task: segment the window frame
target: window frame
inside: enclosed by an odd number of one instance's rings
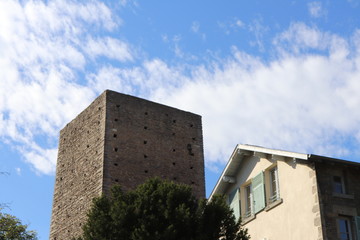
[[[333,193],[340,194],[346,194],[346,190],[345,185],[344,176],[342,175],[334,175],[332,178],[332,184],[333,190],[332,188]],[[339,178],[340,181],[336,181],[335,178]],[[337,187],[341,188],[340,189],[340,191],[337,191],[338,188]]]
[[[280,199],[279,183],[278,174],[278,170],[277,166],[275,166],[268,170],[269,176],[268,182],[269,186],[269,195],[267,205],[271,204],[275,202]],[[275,185],[274,183],[275,181]]]
[[[338,238],[341,240],[355,240],[356,238],[354,236],[352,220],[352,217],[342,216],[340,216],[336,218],[336,222]],[[340,223],[343,222],[345,223],[345,227],[347,227],[347,231],[346,232],[342,232],[341,230],[341,226]],[[347,238],[345,239],[342,238],[342,234],[348,235],[347,236]]]
[[[244,186],[245,200],[244,202],[245,206],[244,211],[245,209],[244,216],[246,218],[251,217],[253,214],[253,201],[252,190],[252,186],[251,182]]]

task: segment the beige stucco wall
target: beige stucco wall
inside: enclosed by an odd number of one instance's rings
[[[322,239],[320,216],[315,172],[310,165],[295,163],[289,159],[280,158],[271,160],[265,158],[266,156],[259,155],[245,158],[240,168],[237,178],[237,183],[229,189],[229,193],[236,187],[241,187],[259,173],[277,165],[278,169],[278,173],[280,197],[284,202],[269,210],[263,210],[255,215],[255,219],[246,223],[244,227],[248,228],[252,240],[317,240]],[[242,206],[244,201],[242,200]]]

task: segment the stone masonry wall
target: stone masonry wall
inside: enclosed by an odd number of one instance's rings
[[[60,132],[60,136],[52,216],[50,236],[50,240],[64,240],[79,236],[82,231],[82,226],[86,218],[86,213],[90,209],[93,198],[105,193],[115,184],[120,184],[124,190],[132,189],[150,177],[158,177],[192,185],[195,196],[205,198],[205,188],[202,129],[201,116],[138,98],[110,91],[106,91],[72,121]]]
[[[60,134],[55,186],[50,235],[50,240],[65,240],[81,234],[81,227],[86,217],[86,213],[90,208],[93,198],[100,195],[102,191],[103,167],[104,145],[105,117],[105,94],[102,94],[87,108],[61,130]]]
[[[337,218],[344,216],[352,217],[355,216],[359,216],[360,212],[360,171],[359,167],[349,165],[323,161],[323,162],[316,162],[316,172],[318,183],[321,213],[324,239],[331,240],[339,240],[337,226]],[[345,194],[337,194],[333,192],[333,176],[341,176],[345,179],[344,185],[346,190]],[[353,232],[355,235],[355,225],[353,222]]]
[[[203,146],[201,116],[131,96],[116,93],[108,90],[107,99],[107,106],[105,145],[105,161],[104,190],[106,191],[114,184],[120,184],[124,190],[131,189],[148,178],[157,176],[166,179],[191,185],[196,196],[205,198],[204,173]]]

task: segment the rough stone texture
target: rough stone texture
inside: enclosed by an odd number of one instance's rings
[[[70,239],[81,234],[81,226],[86,218],[86,213],[91,207],[92,198],[108,193],[109,189],[115,184],[120,184],[124,190],[129,190],[144,182],[148,178],[155,176],[191,185],[196,197],[205,197],[205,190],[203,148],[201,116],[145,100],[111,91],[106,91],[64,128],[60,133],[59,148],[50,235],[50,240]]]
[[[316,171],[319,192],[320,206],[322,225],[324,239],[331,240],[338,240],[337,219],[340,216],[358,216],[360,213],[360,172],[359,167],[341,163],[328,162],[324,161],[322,162],[317,162],[315,167]],[[342,195],[333,194],[333,176],[343,176],[345,181],[345,186],[346,194]],[[355,228],[353,225],[353,232]]]

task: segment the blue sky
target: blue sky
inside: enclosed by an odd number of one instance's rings
[[[360,121],[360,2],[356,0],[316,1],[234,1],[188,1],[144,1],[122,0],[113,1],[39,0],[0,0],[0,172],[7,172],[0,176],[0,202],[8,205],[5,211],[17,216],[32,229],[38,231],[40,239],[48,239],[59,130],[106,88],[155,101],[202,115],[205,151],[207,191],[208,196],[236,144],[243,143],[304,153],[309,153],[360,161]]]

